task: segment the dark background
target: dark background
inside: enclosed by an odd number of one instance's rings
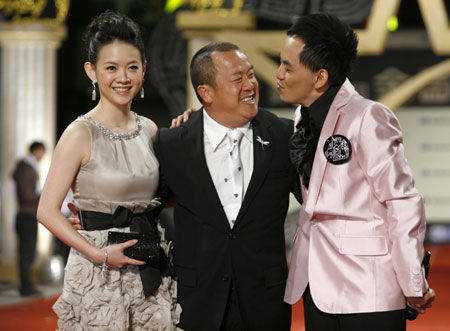
[[[186,107],[182,97],[185,86],[185,75],[186,61],[178,61],[175,78],[168,80],[179,82],[171,89],[166,89],[166,96],[161,90],[164,80],[155,80],[165,57],[169,58],[177,56],[173,47],[158,53],[163,59],[155,58],[151,51],[155,49],[164,49],[165,39],[153,35],[156,30],[161,29],[162,24],[170,25],[173,21],[173,14],[168,14],[164,12],[165,0],[132,0],[128,1],[98,0],[89,1],[72,1],[68,16],[65,23],[69,33],[58,51],[57,104],[57,139],[61,134],[64,128],[78,116],[90,110],[96,103],[91,100],[91,83],[84,72],[83,64],[86,60],[86,54],[82,37],[86,27],[94,16],[107,9],[123,12],[138,22],[143,31],[144,42],[147,50],[148,68],[144,84],[145,92],[145,99],[136,98],[132,105],[133,110],[152,119],[161,127],[167,127],[176,113],[181,113]],[[349,78],[359,81],[370,81],[372,77],[390,65],[399,66],[401,70],[413,75],[428,65],[441,61],[443,57],[436,57],[430,49],[421,51],[414,56],[404,51],[387,52],[381,57],[361,57],[355,71]],[[406,30],[423,30],[424,26],[416,0],[402,0],[398,14],[399,24],[399,31]],[[260,80],[261,84],[261,105],[267,107],[287,107],[278,100],[276,93]],[[291,22],[282,23],[260,18],[256,21],[258,29],[287,29]],[[366,91],[360,91],[367,96],[377,98],[376,94],[371,87],[373,83],[369,82]],[[174,105],[170,99],[170,93],[174,93],[173,100],[177,91],[180,102]],[[351,24],[356,28],[364,28],[366,21]],[[178,39],[178,44],[186,42]],[[168,42],[177,43],[176,39]]]

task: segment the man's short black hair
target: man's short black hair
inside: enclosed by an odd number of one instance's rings
[[[35,150],[40,149],[44,149],[45,151],[45,146],[43,142],[39,141],[36,141],[32,142],[29,148],[30,153],[33,153]]]
[[[330,85],[342,84],[353,68],[356,61],[358,40],[354,31],[346,24],[339,20],[336,16],[330,14],[321,13],[302,16],[295,20],[293,24],[286,34],[289,36],[296,37],[301,39],[305,45],[300,54],[300,62],[313,72],[315,72],[321,69],[326,69],[328,73],[328,78]]]
[[[196,94],[201,103],[202,100],[197,91],[197,87],[200,85],[207,84],[215,88],[215,75],[217,71],[213,62],[210,55],[214,52],[226,52],[239,50],[238,46],[234,44],[227,42],[214,42],[208,44],[196,52],[191,61],[190,65],[190,69],[191,81]]]

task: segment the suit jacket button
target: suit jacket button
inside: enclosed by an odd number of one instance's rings
[[[236,239],[236,235],[232,233],[230,233],[229,236],[230,239]]]
[[[227,275],[223,275],[222,280],[223,281],[225,282],[229,280],[229,276]]]

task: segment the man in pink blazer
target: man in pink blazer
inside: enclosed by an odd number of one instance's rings
[[[357,40],[354,32],[334,16],[325,14],[315,14],[300,17],[291,27],[281,53],[281,62],[277,75],[279,93],[283,101],[299,105],[295,115],[296,132],[291,139],[291,159],[300,174],[303,198],[284,300],[292,305],[304,297],[306,330],[396,330],[405,330],[406,326],[404,309],[407,302],[420,312],[424,312],[434,298],[434,292],[428,287],[421,264],[424,252],[425,220],[423,198],[415,188],[412,173],[404,154],[401,129],[396,117],[386,106],[360,96],[346,78],[356,58]]]

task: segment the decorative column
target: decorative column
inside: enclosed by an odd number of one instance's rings
[[[67,33],[64,24],[34,23],[0,23],[0,44],[1,48],[0,87],[1,163],[1,236],[0,267],[2,278],[16,279],[14,269],[16,261],[16,235],[14,230],[16,206],[15,186],[12,177],[12,172],[18,159],[27,154],[29,144],[34,140],[40,140],[44,142],[47,148],[47,152],[41,163],[41,185],[44,181],[49,165],[52,151],[55,145],[56,123],[56,52]],[[38,255],[42,256],[49,252],[51,236],[44,228],[40,226],[38,241]]]

